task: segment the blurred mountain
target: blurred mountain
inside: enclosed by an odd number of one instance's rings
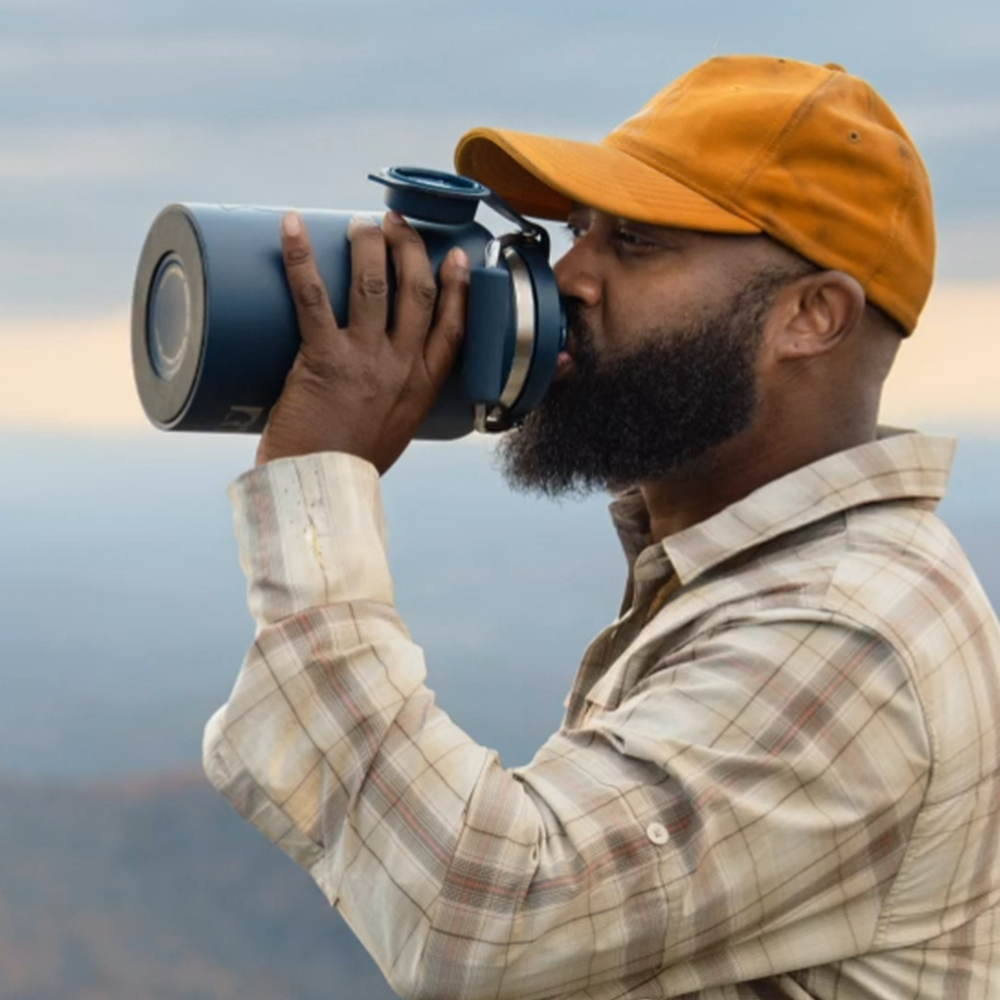
[[[357,1000],[387,1000],[395,995],[344,923],[307,876],[252,828],[198,775],[181,775],[125,784],[71,787],[31,782],[0,782],[0,996],[7,1000]]]

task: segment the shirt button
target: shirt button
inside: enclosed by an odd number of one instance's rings
[[[647,838],[654,844],[659,845],[665,845],[669,840],[669,832],[663,824],[657,822],[649,825],[646,829]]]

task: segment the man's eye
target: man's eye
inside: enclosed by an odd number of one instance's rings
[[[569,222],[564,225],[564,230],[569,236],[572,241],[575,242],[583,236],[585,235],[586,230],[584,226],[580,224],[572,222]]]
[[[650,250],[656,246],[653,242],[634,232],[624,229],[616,230],[615,239],[619,246],[631,252],[642,252]]]

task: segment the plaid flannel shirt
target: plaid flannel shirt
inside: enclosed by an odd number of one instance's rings
[[[981,1000],[1000,997],[1000,639],[994,614],[961,550],[933,511],[944,491],[953,451],[952,441],[904,432],[827,458],[773,482],[697,526],[650,546],[639,495],[621,497],[612,506],[631,566],[624,612],[586,652],[561,726],[527,766],[510,771],[441,712],[425,684],[425,660],[394,609],[377,473],[369,464],[342,454],[277,461],[243,476],[230,491],[257,632],[230,698],[205,730],[205,767],[210,778],[244,816],[310,872],[401,994],[426,998],[768,998]]]

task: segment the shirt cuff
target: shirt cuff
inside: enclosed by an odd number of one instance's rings
[[[234,481],[229,490],[241,563],[249,584],[248,604],[259,629],[317,607],[359,601],[393,604],[393,587],[386,554],[387,536],[378,471],[365,460],[343,453],[324,453],[277,460],[256,468]]]

